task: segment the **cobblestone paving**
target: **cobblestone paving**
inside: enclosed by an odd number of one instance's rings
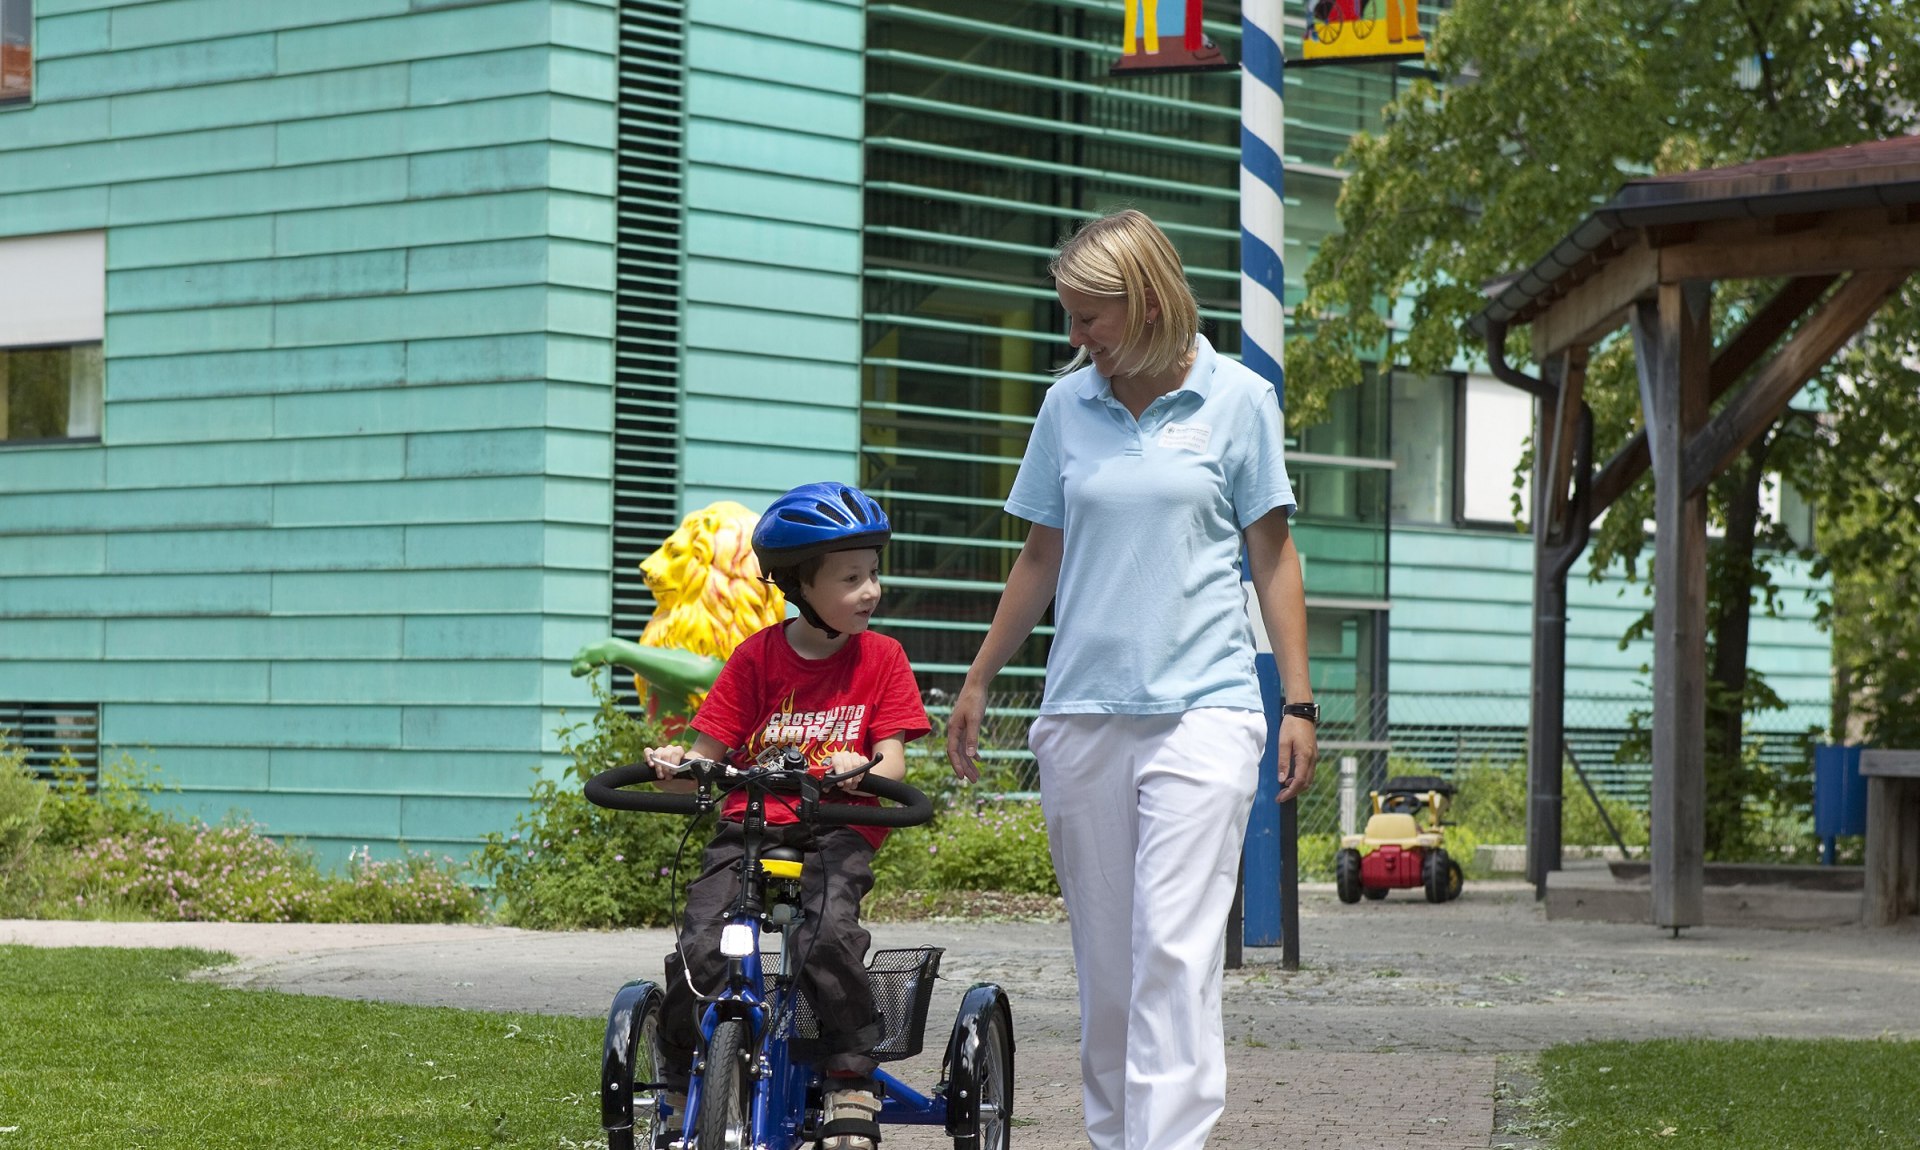
[[[1811,931],[1697,928],[1676,939],[1650,927],[1546,920],[1529,887],[1471,882],[1459,902],[1433,907],[1410,893],[1349,907],[1338,904],[1329,888],[1309,887],[1302,898],[1302,970],[1283,971],[1278,950],[1251,949],[1225,988],[1230,1080],[1228,1111],[1211,1142],[1214,1149],[1441,1150],[1490,1146],[1498,1056],[1583,1039],[1695,1036],[1920,1037],[1920,925]],[[224,982],[335,996],[598,1016],[620,981],[654,973],[670,936],[657,931],[553,935],[476,927],[240,927],[217,924],[71,924],[0,922],[0,941],[55,945],[187,945],[232,951],[241,961],[216,975]],[[1011,996],[1017,1037],[1017,1148],[1059,1150],[1086,1145],[1080,1131],[1075,984],[1064,924],[921,923],[876,925],[876,945],[940,945],[948,948],[929,1021],[928,1053],[892,1068],[908,1083],[931,1084],[960,993],[974,980],[998,981]],[[944,1146],[931,1130],[900,1129],[886,1140],[895,1150]]]

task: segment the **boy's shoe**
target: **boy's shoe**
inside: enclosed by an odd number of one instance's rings
[[[662,1128],[656,1135],[656,1150],[681,1150],[684,1144],[678,1133],[684,1130],[687,1111],[687,1094],[683,1091],[666,1091],[660,1096],[668,1111]]]
[[[880,1129],[876,1119],[882,1104],[877,1092],[869,1083],[828,1090],[826,1097],[819,1144],[822,1150],[875,1150],[881,1140]]]

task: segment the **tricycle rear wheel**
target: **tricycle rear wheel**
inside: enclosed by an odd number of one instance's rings
[[[980,1026],[976,1058],[977,1075],[975,1097],[966,1102],[973,1114],[976,1137],[955,1137],[955,1150],[1010,1150],[1013,1089],[1012,1044],[1008,1021],[1003,1011],[991,1010],[984,1015]]]

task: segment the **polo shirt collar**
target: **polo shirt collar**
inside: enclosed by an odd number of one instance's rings
[[[1191,392],[1204,401],[1210,393],[1212,380],[1217,363],[1217,354],[1205,336],[1195,334],[1195,359],[1181,385],[1172,394]],[[1089,367],[1076,386],[1076,394],[1085,401],[1112,398],[1111,380]]]

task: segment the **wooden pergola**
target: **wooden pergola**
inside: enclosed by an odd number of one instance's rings
[[[1590,525],[1649,469],[1655,480],[1654,644],[1651,813],[1652,921],[1674,931],[1704,921],[1706,488],[1782,415],[1792,397],[1856,334],[1920,263],[1920,137],[1908,137],[1631,182],[1531,267],[1489,289],[1490,304],[1471,321],[1496,376],[1538,398],[1532,524],[1535,590],[1529,763],[1528,872],[1538,891],[1560,863],[1560,807],[1568,572],[1587,544]],[[1591,416],[1583,397],[1590,348],[1627,326],[1636,352],[1643,431],[1594,467]],[[1716,348],[1709,311],[1713,283],[1724,280],[1780,281],[1770,300]],[[1508,333],[1525,325],[1541,378],[1525,376],[1506,362]]]

